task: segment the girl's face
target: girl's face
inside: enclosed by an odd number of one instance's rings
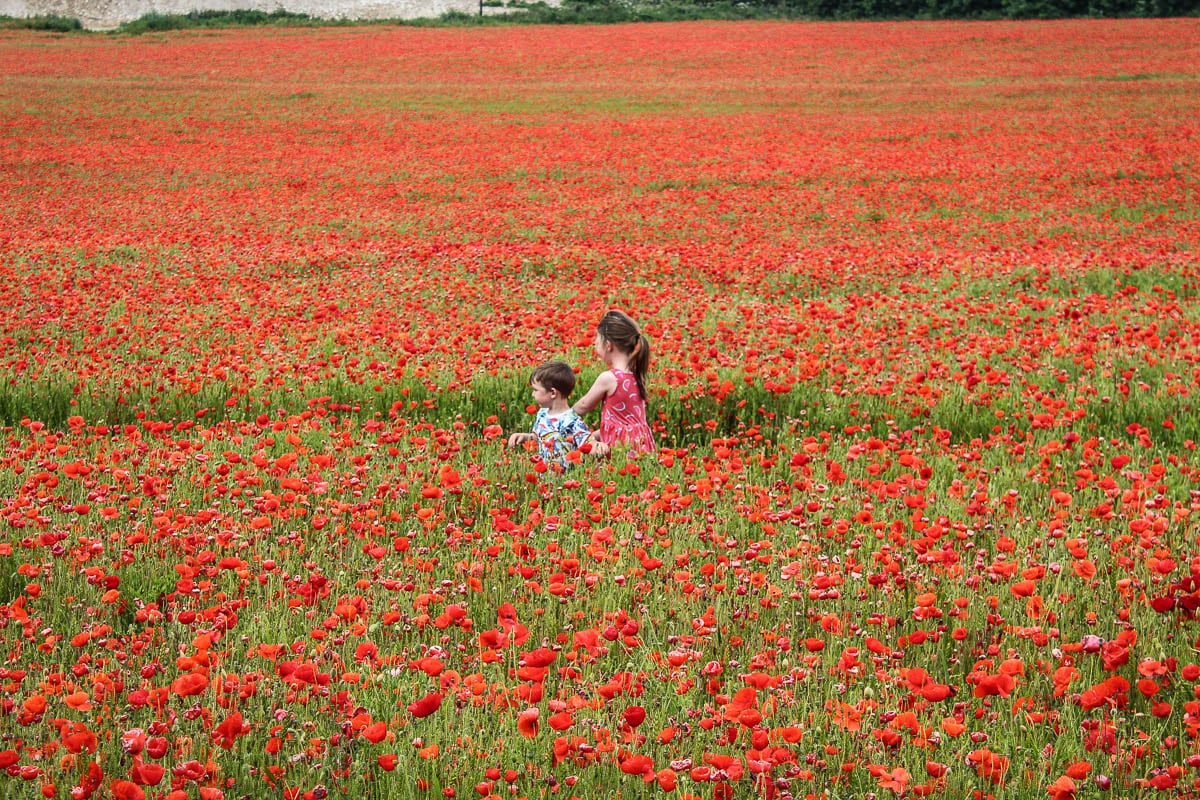
[[[597,357],[607,365],[609,364],[613,347],[611,343],[604,339],[598,331],[594,340],[594,351]]]

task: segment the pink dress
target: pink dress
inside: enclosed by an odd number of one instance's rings
[[[655,447],[653,436],[647,421],[645,400],[639,394],[635,375],[631,372],[613,369],[612,373],[617,379],[617,388],[603,401],[599,432],[600,440],[609,445],[621,444],[638,451],[653,451]]]

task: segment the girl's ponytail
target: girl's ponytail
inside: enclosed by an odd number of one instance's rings
[[[650,342],[646,336],[639,332],[637,336],[637,342],[630,356],[629,366],[634,374],[638,389],[643,401],[648,401],[647,392],[645,386],[646,377],[649,371],[651,356]]]

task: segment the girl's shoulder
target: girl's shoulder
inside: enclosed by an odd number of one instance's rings
[[[617,370],[609,369],[598,374],[594,382],[594,385],[614,385],[618,382]]]

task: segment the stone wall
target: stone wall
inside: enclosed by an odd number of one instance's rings
[[[479,0],[0,0],[0,15],[19,18],[50,15],[78,19],[85,28],[93,30],[106,30],[153,12],[164,14],[184,14],[192,11],[209,10],[223,11],[246,10],[273,12],[281,9],[325,19],[407,19],[437,17],[451,10],[477,14],[480,9]],[[485,14],[504,10],[485,6]]]

